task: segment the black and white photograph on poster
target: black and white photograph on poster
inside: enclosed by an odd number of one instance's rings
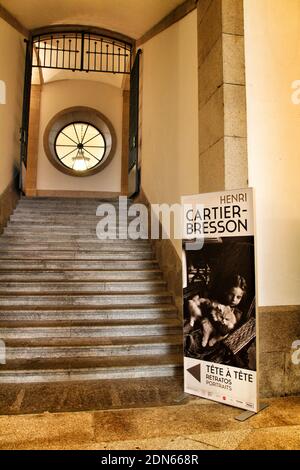
[[[184,356],[256,371],[255,311],[254,246],[254,237],[231,237],[229,238],[207,239],[202,249],[198,251],[186,251],[187,273],[187,286],[184,290]],[[184,242],[185,249],[188,242]]]
[[[255,244],[252,201],[252,190],[246,190],[240,193],[222,192],[183,198],[183,204],[193,204],[193,209],[187,209],[184,216],[186,227],[183,243],[183,291],[185,379],[185,391],[243,408],[255,411],[257,406],[256,379],[257,360],[256,351],[256,303],[255,280]],[[202,240],[201,246],[194,249],[195,237]]]

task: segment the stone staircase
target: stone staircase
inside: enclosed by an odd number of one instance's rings
[[[48,382],[172,376],[181,373],[182,359],[182,340],[181,327],[173,301],[151,249],[150,241],[140,240],[98,240],[96,236],[96,225],[100,219],[96,215],[96,208],[103,201],[91,199],[37,198],[31,199],[22,197],[0,239],[0,338],[6,345],[6,363],[0,366],[0,383]],[[109,201],[116,205],[118,201]]]

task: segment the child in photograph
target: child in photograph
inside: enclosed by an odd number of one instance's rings
[[[208,347],[212,347],[217,343],[225,339],[231,331],[233,331],[239,324],[242,318],[242,312],[237,308],[246,293],[246,280],[238,274],[227,280],[224,293],[220,295],[218,301],[211,300],[206,298],[202,298],[198,295],[188,301],[188,305],[189,317],[184,326],[184,333],[190,337],[190,341],[189,350],[193,350]],[[199,333],[201,340],[201,345],[199,344]]]

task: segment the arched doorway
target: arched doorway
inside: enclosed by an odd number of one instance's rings
[[[134,84],[135,93],[131,93],[130,114],[130,125],[124,126],[130,129],[130,136],[122,137],[122,178],[128,178],[128,174],[135,174],[131,194],[137,192],[138,181],[137,162],[137,149],[135,143],[137,142],[138,122],[136,118],[138,111],[138,91],[138,78],[137,67],[132,67],[135,48],[135,41],[127,36],[110,31],[92,27],[78,26],[55,26],[47,29],[43,28],[32,32],[32,36],[27,42],[27,46],[22,125],[21,134],[21,167],[27,172],[27,164],[31,168],[30,158],[28,162],[29,127],[30,101],[33,75],[37,73],[46,75],[48,81],[74,79],[75,75],[80,78],[95,77],[101,82],[103,76],[122,77],[120,82],[125,83],[126,77],[133,73],[130,82]],[[128,159],[128,144],[131,149],[130,156]],[[129,119],[129,113],[127,108],[128,117],[123,118],[123,128],[125,118]],[[20,181],[24,180],[21,175]],[[107,82],[107,78],[102,80]]]

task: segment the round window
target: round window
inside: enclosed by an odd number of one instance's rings
[[[106,146],[104,137],[100,130],[88,123],[76,122],[66,126],[59,132],[55,141],[55,151],[58,158],[63,165],[75,171],[85,171],[94,168],[101,163],[105,153]]]
[[[116,144],[116,137],[113,127],[108,119],[98,111],[91,108],[83,107],[65,109],[52,118],[46,128],[44,135],[44,146],[45,152],[49,160],[58,170],[69,175],[76,176],[88,176],[96,173],[102,170],[111,160],[115,152]]]

